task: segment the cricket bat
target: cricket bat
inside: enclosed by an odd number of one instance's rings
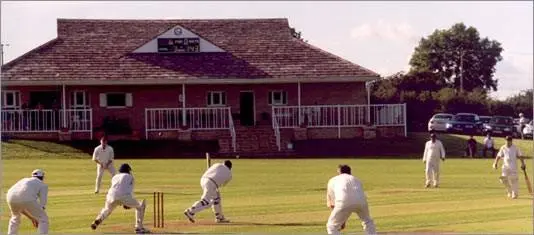
[[[527,184],[527,188],[530,194],[532,195],[532,186],[527,174],[526,170],[523,170],[526,184]]]
[[[211,160],[210,156],[208,152],[206,152],[206,159],[207,169],[211,167]]]

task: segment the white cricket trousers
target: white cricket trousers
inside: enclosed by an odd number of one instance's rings
[[[440,171],[440,165],[439,160],[437,161],[427,161],[425,171],[426,176],[426,180],[425,184],[428,185],[432,184],[435,186],[439,185]]]
[[[48,234],[49,224],[49,219],[46,212],[42,208],[40,204],[36,201],[20,202],[14,202],[8,201],[8,205],[11,211],[11,218],[9,222],[8,230],[7,235],[14,235],[18,233],[19,226],[21,222],[21,218],[22,212],[32,217],[29,219],[34,219],[39,222],[38,229],[40,234]]]
[[[136,210],[135,217],[136,215],[136,219],[135,228],[143,228],[143,223],[145,210],[146,206],[146,200],[139,201],[135,199],[132,195],[126,195],[118,198],[113,198],[107,197],[104,208],[102,209],[100,213],[96,218],[96,220],[104,221],[112,212],[117,206],[125,205],[126,206]]]
[[[97,175],[95,185],[95,192],[99,192],[101,185],[103,174],[106,169],[109,173],[110,173],[112,177],[116,174],[116,171],[112,163],[107,169],[102,167],[100,164],[97,164]]]
[[[348,205],[340,206],[336,205],[331,212],[330,216],[326,225],[327,233],[330,235],[340,235],[341,233],[340,231],[342,224],[346,222],[352,213],[356,213],[360,220],[365,234],[371,235],[376,234],[376,230],[374,222],[371,217],[369,211],[367,202],[363,204]]]
[[[517,172],[518,171],[510,169],[502,168],[502,173],[500,178],[500,182],[504,184],[505,187],[508,194],[513,198],[514,198],[518,197],[519,193],[518,177]]]
[[[191,213],[195,214],[211,206],[216,218],[223,218],[221,202],[221,197],[218,189],[216,183],[211,180],[207,178],[201,178],[200,184],[203,190],[203,193],[200,200],[194,203],[190,209],[189,209]]]

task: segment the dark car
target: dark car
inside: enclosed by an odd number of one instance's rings
[[[479,116],[479,120],[481,124],[480,126],[481,130],[481,132],[485,133],[485,131],[484,124],[488,124],[492,118],[492,116]]]
[[[451,133],[470,134],[476,134],[480,132],[481,128],[481,125],[478,114],[466,113],[458,113],[446,124],[447,132]]]
[[[495,135],[513,135],[515,130],[513,118],[508,116],[493,116],[489,123],[485,124],[484,125],[484,129],[485,133],[490,132]]]

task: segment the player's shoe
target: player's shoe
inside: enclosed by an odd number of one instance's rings
[[[228,223],[231,221],[223,217],[221,218],[216,218],[216,223]]]
[[[136,234],[143,234],[150,233],[150,232],[149,230],[142,227],[143,228],[136,228],[135,231]]]
[[[189,208],[188,210],[187,208],[184,212],[184,214],[188,219],[191,223],[195,223],[194,217],[194,213],[190,212]]]
[[[429,188],[430,186],[430,184],[425,184],[425,188]]]
[[[91,227],[94,231],[102,221],[100,220],[96,220],[92,223],[94,224],[91,224]]]

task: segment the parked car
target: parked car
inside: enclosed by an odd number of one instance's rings
[[[514,128],[515,126],[514,130],[515,130],[513,134],[514,137],[520,137],[523,130],[522,131],[521,126],[519,120],[520,120],[519,118],[515,118],[514,120],[513,118],[514,124]],[[531,121],[528,119],[526,119],[527,123]]]
[[[485,132],[484,128],[484,124],[488,124],[490,121],[492,117],[493,116],[479,116],[479,119],[482,125],[481,126],[481,130],[479,130],[483,133]]]
[[[481,129],[481,123],[477,114],[469,113],[457,113],[451,120],[447,122],[446,126],[447,132],[451,133],[470,134],[475,134],[480,133]]]
[[[523,130],[523,133],[524,137],[530,138],[534,138],[534,125],[533,121],[529,121],[531,122],[527,124]]]
[[[453,114],[443,113],[440,113],[433,115],[431,119],[429,120],[428,125],[428,131],[434,130],[435,131],[445,131],[447,130],[446,126],[447,122],[453,118],[454,116]]]
[[[513,135],[515,131],[514,122],[512,117],[506,116],[493,116],[489,123],[485,124],[484,125],[484,131],[486,132],[490,132],[495,135]]]

